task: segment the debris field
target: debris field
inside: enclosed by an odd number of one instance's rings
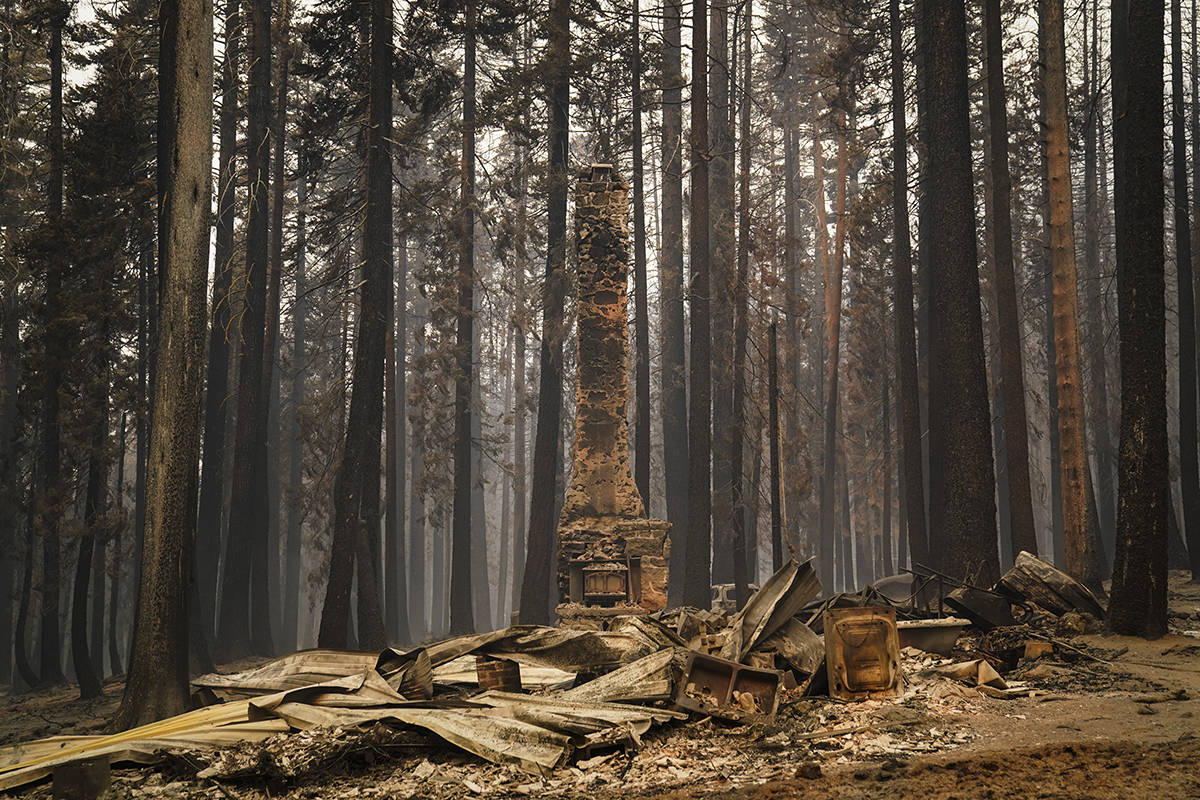
[[[1200,588],[1173,580],[1172,636],[1154,643],[1102,635],[1103,600],[1040,559],[1024,553],[994,587],[958,586],[926,570],[885,579],[858,593],[822,599],[812,563],[789,563],[762,585],[739,613],[685,608],[611,617],[603,630],[522,626],[379,653],[306,650],[231,673],[195,678],[196,711],[112,736],[97,729],[98,707],[73,725],[34,710],[37,698],[10,703],[2,733],[9,742],[31,729],[54,735],[0,747],[0,791],[34,797],[233,797],[848,797],[1127,797],[1135,785],[1160,797],[1200,797],[1200,726],[1195,725],[1200,670]],[[38,712],[47,724],[30,725]]]

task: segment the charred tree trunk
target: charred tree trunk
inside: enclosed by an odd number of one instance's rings
[[[222,543],[221,526],[225,479],[226,430],[229,416],[227,401],[232,315],[230,293],[233,273],[234,227],[236,203],[236,164],[238,101],[238,56],[241,34],[239,0],[227,0],[225,7],[224,57],[219,80],[222,94],[219,116],[219,164],[215,245],[215,272],[212,290],[211,317],[208,346],[208,368],[204,417],[203,453],[195,567],[199,603],[196,611],[206,635],[212,634],[214,624],[218,563]]]
[[[738,105],[739,135],[739,192],[736,270],[733,288],[735,319],[733,365],[733,409],[730,435],[731,455],[733,526],[733,572],[737,607],[743,607],[750,596],[748,585],[757,561],[755,549],[748,547],[745,461],[747,388],[747,347],[749,335],[748,285],[750,242],[750,122],[752,75],[751,68],[753,0],[747,0],[744,6],[740,97]]]
[[[1110,626],[1119,634],[1158,637],[1167,631],[1167,515],[1169,511],[1168,448],[1166,410],[1163,135],[1163,6],[1114,0],[1112,38],[1116,216],[1121,392],[1118,528],[1109,613]]]
[[[632,30],[632,109],[634,259],[635,397],[634,469],[635,480],[647,511],[650,507],[650,472],[651,468],[650,435],[649,323],[646,266],[646,241],[642,120],[644,102],[641,89],[641,75],[642,69],[640,3],[634,0]]]
[[[945,567],[953,577],[962,578],[971,573],[985,585],[999,577],[995,513],[993,457],[981,319],[971,155],[967,74],[967,38],[964,5],[950,0],[918,0],[918,26],[925,30],[921,42],[931,50],[916,60],[928,90],[928,138],[926,144],[929,187],[937,187],[930,195],[931,244],[930,377],[931,531],[937,531]]]
[[[147,480],[147,513],[133,649],[125,692],[113,725],[118,731],[185,712],[189,706],[188,667],[188,592],[195,535],[205,330],[205,309],[211,192],[212,64],[212,7],[208,0],[172,0],[161,6],[159,63],[168,114],[165,129],[171,134],[164,147],[169,178],[160,238],[164,241],[162,326],[169,335],[159,336],[155,363],[153,419]]]
[[[41,482],[37,498],[36,528],[42,537],[42,570],[39,671],[41,685],[53,685],[63,682],[60,647],[60,551],[59,520],[63,513],[65,487],[60,484],[61,464],[60,439],[60,393],[63,367],[68,358],[68,323],[61,319],[60,298],[66,263],[66,254],[61,239],[56,236],[50,246],[44,298],[45,314],[45,366],[42,385],[40,476]],[[66,3],[58,2],[50,8],[50,108],[48,209],[50,226],[61,227],[63,213],[63,33],[69,11]]]
[[[877,565],[881,577],[894,574],[892,551],[892,449],[890,379],[889,370],[885,369],[883,373],[883,388],[882,407],[884,452],[883,456],[881,530],[877,545],[878,557]]]
[[[474,336],[473,332],[475,271],[474,260],[475,95],[476,87],[475,40],[476,0],[467,0],[465,11],[462,162],[461,167],[461,210],[459,252],[455,398],[456,429],[454,455],[453,529],[450,598],[450,631],[452,635],[469,633],[474,630],[472,567],[473,526],[472,511],[472,467],[473,459],[472,436],[474,368]]]
[[[663,463],[667,517],[672,526],[668,602],[673,606],[683,603],[689,505],[688,498],[688,406],[686,382],[686,355],[683,277],[682,102],[683,77],[681,56],[682,0],[665,0],[662,106],[662,249],[659,268],[662,336],[662,380],[661,409],[663,432]]]
[[[255,565],[265,569],[265,539],[267,535],[266,480],[266,437],[268,406],[265,384],[267,369],[264,364],[268,297],[268,248],[270,161],[271,8],[269,0],[251,0],[247,140],[248,210],[246,228],[246,276],[245,305],[240,322],[241,346],[229,530],[238,534],[227,536],[218,631],[213,657],[221,663],[253,653],[271,654],[268,609],[256,607],[254,600],[266,598],[253,592]]]
[[[334,486],[334,528],[329,580],[322,613],[318,641],[319,647],[346,648],[351,578],[358,561],[358,648],[376,650],[386,643],[377,590],[376,546],[380,519],[380,457],[382,437],[385,349],[392,297],[392,182],[391,145],[392,107],[391,75],[393,26],[391,0],[372,0],[370,7],[370,73],[368,123],[366,135],[366,211],[363,232],[363,274],[353,366],[353,384],[342,455]]]
[[[502,486],[499,557],[498,574],[494,584],[496,592],[495,615],[497,627],[504,627],[507,619],[506,610],[511,594],[509,583],[512,571],[510,558],[512,533],[513,485],[514,476],[510,464],[506,467],[502,467],[501,482]],[[503,374],[503,409],[512,409],[514,369],[504,369]],[[513,352],[514,326],[509,325],[504,328],[505,343],[503,354],[503,364],[512,367],[514,363]],[[505,436],[511,436],[511,419],[506,425]]]
[[[908,187],[903,50],[899,0],[889,0],[891,34],[891,100],[893,116],[892,156],[893,160],[893,237],[894,259],[893,296],[898,384],[898,426],[900,435],[905,517],[912,563],[928,563],[924,493],[924,477],[921,435],[919,383],[917,371],[911,249],[908,203]],[[904,561],[903,547],[898,560]]]
[[[21,385],[21,348],[20,303],[17,291],[18,283],[13,274],[5,269],[4,287],[0,292],[0,551],[0,593],[7,601],[0,625],[0,679],[0,683],[14,684],[12,669],[14,648],[20,661],[26,658],[24,637],[15,637],[12,600],[19,555],[21,551],[19,510],[25,503],[24,482],[19,475],[20,450],[18,393]],[[0,66],[3,96],[0,101],[5,103],[4,112],[8,112],[7,52],[3,54],[5,65]]]
[[[1098,13],[1096,0],[1092,0],[1087,22],[1091,30],[1090,47],[1085,47],[1085,88],[1087,104],[1084,132],[1084,260],[1084,274],[1081,284],[1084,288],[1083,349],[1088,360],[1089,415],[1087,422],[1091,443],[1095,453],[1095,469],[1100,533],[1104,546],[1103,558],[1110,558],[1115,531],[1115,488],[1113,463],[1115,459],[1110,421],[1107,354],[1109,350],[1105,328],[1105,301],[1101,292],[1106,280],[1101,263],[1100,240],[1101,198],[1098,183],[1097,153],[1102,89],[1099,74]]]
[[[80,691],[80,699],[88,699],[99,696],[102,692],[103,659],[96,663],[88,638],[88,594],[93,561],[97,549],[96,544],[104,534],[102,519],[107,480],[107,452],[109,386],[107,343],[107,325],[103,325],[102,341],[93,344],[97,351],[92,361],[100,381],[88,459],[88,476],[85,493],[84,523],[86,531],[80,536],[72,602],[71,644],[74,670]],[[95,586],[94,615],[103,620],[103,581]]]
[[[151,288],[154,284],[154,252],[149,241],[144,241],[139,260],[139,307],[137,356],[138,368],[135,416],[135,455],[133,537],[134,542],[132,581],[135,593],[140,592],[143,536],[146,512],[146,479],[149,438],[150,408],[149,388],[150,368],[152,358],[151,309],[158,301]],[[132,648],[132,631],[126,646]],[[160,74],[160,82],[165,79]],[[162,142],[168,141],[164,135]],[[161,160],[165,163],[165,153]],[[160,95],[166,96],[160,89]]]
[[[734,581],[734,573],[732,439],[733,427],[727,423],[733,416],[733,375],[732,364],[734,328],[735,232],[733,156],[734,140],[730,123],[730,81],[729,0],[713,0],[710,4],[711,35],[709,60],[711,75],[709,85],[710,163],[710,288],[712,292],[711,331],[712,415],[720,423],[712,427],[712,583],[728,583]]]
[[[832,553],[832,542],[834,535],[835,501],[838,449],[837,432],[840,426],[839,397],[839,366],[842,290],[845,249],[846,200],[848,165],[846,149],[845,113],[839,108],[835,125],[837,129],[837,153],[835,247],[832,259],[825,261],[824,283],[826,367],[824,385],[823,413],[824,433],[821,514],[822,553]],[[814,130],[814,158],[821,159],[820,130]],[[822,555],[821,566],[832,579],[832,559]],[[846,525],[844,536],[849,536],[849,508],[843,508]],[[823,188],[818,188],[818,202],[824,206]],[[823,582],[827,592],[832,590],[833,581]],[[823,181],[823,169],[818,165],[817,178]],[[849,582],[844,576],[843,582],[848,590]]]
[[[385,628],[390,642],[408,642],[407,631],[403,638],[399,638],[399,617],[406,611],[400,601],[399,591],[403,584],[403,578],[398,578],[397,569],[403,569],[404,559],[404,545],[401,526],[398,519],[398,462],[399,458],[397,436],[397,369],[394,314],[393,308],[386,335],[384,375],[384,436],[385,444],[384,465],[384,525],[383,534],[386,563],[384,586],[384,616]],[[399,566],[395,565],[398,548]]]
[[[35,548],[35,535],[34,516],[31,504],[25,527],[27,533],[25,547],[21,591],[14,628],[15,664],[18,674],[28,687],[36,687],[39,681],[39,677],[30,660],[26,644],[29,619],[29,607],[31,602]]]
[[[410,603],[407,581],[408,567],[405,550],[407,506],[406,499],[407,473],[407,370],[406,355],[407,345],[408,251],[407,241],[401,237],[399,245],[398,291],[394,314],[396,320],[388,327],[392,341],[387,351],[392,362],[388,369],[388,379],[390,383],[390,401],[385,402],[388,423],[387,460],[387,508],[388,532],[386,537],[388,558],[387,579],[385,586],[385,615],[393,642],[404,643],[420,640],[412,636],[411,619],[414,607],[419,609],[421,605]]]
[[[526,461],[527,445],[526,422],[526,329],[528,309],[526,297],[526,265],[527,251],[526,240],[522,237],[516,273],[516,323],[514,333],[514,392],[513,497],[513,525],[511,608],[517,611],[520,607],[520,596],[526,558],[526,505],[527,501],[526,478]],[[526,219],[527,180],[523,171],[521,179],[519,217],[524,231]],[[529,152],[527,144],[523,149],[523,163],[529,163]]]
[[[123,556],[121,549],[122,532],[125,528],[124,517],[125,467],[127,427],[127,412],[122,412],[118,437],[117,472],[115,491],[117,509],[119,513],[118,520],[111,533],[111,544],[113,555],[113,566],[110,587],[110,598],[107,609],[108,615],[108,639],[107,644],[110,670],[115,676],[123,673],[121,650],[118,633],[118,610],[121,606],[120,591]]]
[[[1171,0],[1171,41],[1173,173],[1174,210],[1179,326],[1179,439],[1181,492],[1183,501],[1183,525],[1193,580],[1200,579],[1200,463],[1197,450],[1197,349],[1189,210],[1185,102],[1183,85],[1181,0]]]
[[[769,330],[768,370],[770,483],[771,503],[771,526],[772,570],[777,572],[783,565],[781,490],[780,469],[778,362],[777,325],[772,321]]]
[[[488,554],[490,541],[483,472],[483,414],[485,407],[482,395],[482,377],[479,360],[482,349],[481,325],[472,324],[472,379],[470,407],[470,478],[471,518],[473,522],[471,529],[471,575],[476,576],[470,583],[473,607],[473,619],[478,621],[476,625],[482,628],[494,627],[491,600],[491,579],[483,577],[490,575]],[[481,295],[473,295],[472,319],[479,316]]]
[[[283,649],[299,647],[300,580],[303,518],[301,502],[303,454],[300,420],[300,407],[303,403],[307,370],[306,339],[307,294],[306,257],[307,232],[306,228],[308,165],[307,154],[301,152],[299,159],[299,173],[297,177],[296,249],[294,264],[294,296],[292,312],[292,369],[288,416],[289,456],[287,536],[284,576],[284,600]]]
[[[562,405],[562,342],[564,337],[562,309],[565,299],[567,181],[570,59],[570,0],[550,0],[549,104],[549,185],[547,203],[547,258],[543,302],[543,326],[540,355],[539,397],[528,532],[529,538],[521,593],[519,618],[522,624],[549,624],[552,618],[550,603],[555,530],[558,502],[559,447]]]
[[[711,377],[712,349],[710,323],[710,227],[709,204],[708,73],[707,0],[694,0],[692,27],[692,71],[690,156],[691,170],[691,211],[688,237],[691,269],[690,314],[691,353],[689,365],[690,384],[688,430],[688,524],[683,594],[685,604],[702,608],[711,604],[711,514],[712,510],[711,477],[712,434],[711,423]]]
[[[423,641],[426,634],[440,630],[440,622],[430,614],[430,605],[426,599],[427,574],[426,569],[427,530],[423,483],[424,479],[424,454],[423,443],[425,434],[418,407],[414,404],[407,410],[413,421],[413,426],[409,451],[409,472],[412,484],[408,526],[411,579],[409,583],[410,623],[415,641]],[[421,364],[425,351],[425,317],[424,298],[418,295],[414,302],[414,322],[413,365]]]
[[[991,261],[996,302],[1000,361],[1000,378],[1004,413],[1003,419],[1004,441],[1008,483],[1008,509],[1011,534],[1012,559],[1023,550],[1036,555],[1038,551],[1033,512],[1028,451],[1028,441],[1020,327],[1013,254],[1011,211],[1011,181],[1008,156],[1009,139],[1003,66],[1003,33],[999,0],[986,0],[984,8],[984,37],[987,79],[988,119],[987,133],[988,159],[992,197],[991,210],[992,246]]]
[[[281,514],[280,445],[281,424],[280,415],[280,312],[283,265],[287,108],[290,53],[290,8],[288,0],[282,0],[280,7],[279,46],[276,97],[271,126],[274,151],[271,207],[269,276],[264,354],[264,394],[268,399],[265,479],[267,511],[267,535],[260,539],[260,561],[265,560],[266,581],[255,581],[252,602],[256,608],[270,608],[270,614],[256,614],[251,622],[269,625],[262,631],[267,641],[273,641],[272,630],[278,631],[282,628],[283,610],[280,603],[268,604],[267,597],[281,598],[283,586],[280,565]]]
[[[1196,0],[1192,0],[1190,20],[1190,50],[1193,60],[1190,76],[1191,80],[1191,97],[1190,116],[1192,167],[1192,194],[1191,198],[1193,223],[1190,228],[1193,284],[1193,316],[1195,315],[1194,302],[1197,291],[1200,287],[1200,64],[1195,63],[1199,52],[1197,26],[1200,22]],[[1200,540],[1188,539],[1188,549],[1193,583],[1200,581]],[[1187,535],[1200,537],[1200,524],[1189,527]],[[1200,360],[1200,331],[1195,346]]]

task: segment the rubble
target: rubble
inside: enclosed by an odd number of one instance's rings
[[[908,757],[962,746],[976,738],[970,722],[983,703],[1052,698],[1056,692],[1133,692],[1142,711],[1186,698],[1146,679],[1123,678],[1111,666],[1114,655],[1069,639],[1098,624],[1086,592],[1029,555],[994,590],[958,587],[962,604],[977,611],[986,596],[986,618],[899,622],[894,605],[861,606],[882,592],[840,596],[840,602],[811,605],[820,589],[812,563],[788,562],[731,618],[721,611],[681,608],[649,614],[610,614],[601,630],[521,626],[374,654],[313,650],[295,653],[234,674],[209,674],[194,679],[197,697],[212,704],[179,717],[111,736],[60,736],[0,749],[0,792],[41,780],[68,764],[160,763],[165,774],[186,781],[255,781],[287,787],[343,764],[368,764],[376,758],[418,758],[401,780],[408,794],[455,788],[470,795],[577,797],[582,790],[617,783],[633,790],[668,775],[679,784],[730,788],[797,776],[797,757],[805,774],[820,774],[823,765]],[[942,640],[901,648],[898,631],[934,631]],[[1002,597],[1016,624],[1002,625],[995,598]],[[900,614],[922,614],[916,605]]]
[[[1103,619],[1105,611],[1103,603],[1085,586],[1070,576],[1028,552],[1022,551],[1017,557],[1012,568],[1001,577],[995,589],[1007,595],[1016,602],[1030,602],[1056,615],[1063,615],[1069,612],[1079,612]]]

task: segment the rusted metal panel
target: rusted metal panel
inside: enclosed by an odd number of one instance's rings
[[[823,622],[826,650],[826,662],[830,696],[848,700],[889,697],[894,696],[900,685],[901,677],[898,636],[895,611],[892,607],[869,607],[832,609],[825,612]]]
[[[773,717],[778,707],[778,694],[782,681],[782,673],[775,670],[758,669],[725,659],[691,651],[675,692],[674,702],[677,707],[704,714],[738,720]]]

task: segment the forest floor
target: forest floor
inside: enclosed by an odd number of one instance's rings
[[[898,700],[839,703],[823,698],[786,697],[772,725],[734,725],[709,718],[653,729],[637,751],[587,758],[541,779],[510,767],[492,765],[444,745],[377,727],[281,737],[246,748],[274,748],[273,759],[302,747],[313,751],[312,768],[286,781],[253,777],[221,782],[195,779],[184,757],[152,768],[114,768],[112,800],[155,798],[263,800],[270,798],[525,798],[714,798],[740,800],[921,798],[925,800],[980,798],[1200,798],[1200,585],[1186,583],[1181,572],[1171,579],[1171,635],[1155,641],[1095,634],[1077,636],[1051,656],[1021,663],[1004,678],[1036,689],[1032,696],[1007,699],[986,696],[962,684],[922,672],[933,660],[905,650],[908,687]],[[102,698],[81,703],[72,688],[0,699],[0,744],[62,733],[101,733],[120,699],[121,683],[110,681]],[[48,782],[24,792],[28,798],[51,798]]]

